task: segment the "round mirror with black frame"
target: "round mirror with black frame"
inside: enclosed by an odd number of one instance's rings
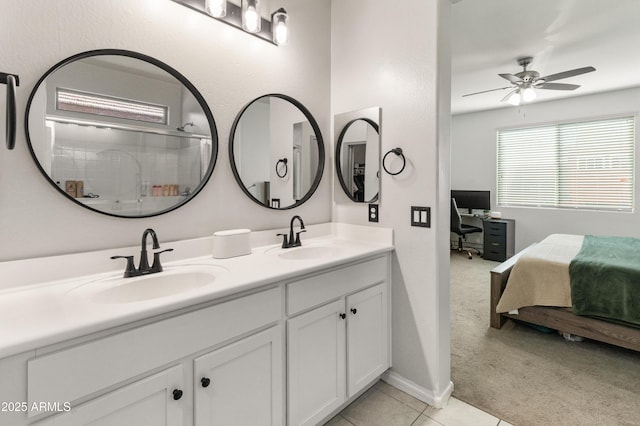
[[[300,205],[309,199],[318,187],[323,173],[325,157],[324,144],[318,124],[307,108],[295,99],[283,94],[268,94],[255,99],[243,107],[235,119],[231,130],[229,144],[229,154],[232,170],[236,180],[243,191],[250,199],[264,207],[275,209],[289,209]]]
[[[337,141],[335,154],[336,170],[340,185],[347,196],[354,202],[372,203],[378,200],[379,196],[379,148],[380,144],[379,131],[379,125],[372,119],[359,117],[348,121],[340,131]]]
[[[137,218],[154,216],[169,212],[185,204],[200,192],[212,174],[217,157],[218,139],[214,118],[202,95],[183,75],[165,63],[143,54],[126,50],[102,49],[76,54],[56,64],[39,79],[28,100],[25,122],[28,147],[40,171],[56,189],[77,204],[96,212],[116,217]]]

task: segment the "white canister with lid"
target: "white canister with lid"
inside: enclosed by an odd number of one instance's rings
[[[213,234],[213,257],[221,259],[245,255],[251,254],[250,237],[250,229],[235,229],[231,230],[218,231]]]

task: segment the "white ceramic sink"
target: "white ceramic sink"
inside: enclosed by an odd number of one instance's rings
[[[82,295],[97,303],[112,304],[137,302],[177,295],[214,284],[218,272],[207,268],[177,267],[170,270],[157,273],[130,278],[116,277],[107,278],[87,283],[70,292]]]
[[[323,246],[302,246],[297,248],[283,249],[278,252],[278,256],[285,259],[309,260],[312,259],[322,259],[341,255],[342,251],[339,247]]]

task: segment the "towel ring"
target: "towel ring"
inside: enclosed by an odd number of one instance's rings
[[[6,101],[6,147],[10,150],[14,149],[16,138],[16,112],[15,89],[19,84],[19,77],[16,75],[0,73],[0,83],[7,84]]]
[[[276,174],[279,178],[283,178],[287,176],[288,170],[287,162],[288,162],[287,158],[282,158],[277,161],[275,169],[276,170]],[[282,163],[284,166],[284,172],[281,174],[279,170],[279,165]]]
[[[403,172],[406,166],[406,159],[401,148],[397,147],[397,148],[392,149],[385,154],[382,161],[382,165],[385,172],[390,175],[394,176],[399,174]],[[390,154],[392,153],[402,158],[403,163],[401,168],[399,171],[395,172],[390,172],[387,168],[385,164],[386,159],[389,154]]]

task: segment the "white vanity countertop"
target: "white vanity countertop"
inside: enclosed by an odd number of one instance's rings
[[[109,303],[92,301],[95,286],[103,286],[106,280],[122,276],[125,262],[121,262],[122,270],[104,272],[60,279],[55,281],[28,283],[0,291],[0,359],[5,357],[177,310],[211,302],[217,299],[264,286],[284,282],[298,276],[347,263],[393,250],[392,231],[387,229],[339,224],[316,225],[318,237],[302,238],[304,248],[329,247],[336,254],[307,259],[284,259],[278,254],[298,249],[281,249],[279,244],[255,246],[251,254],[227,259],[214,259],[210,253],[203,256],[202,247],[212,247],[200,238],[188,250],[189,242],[161,243],[163,248],[177,246],[192,255],[200,250],[200,255],[174,260],[170,258],[163,262],[164,272],[155,275],[170,274],[185,268],[212,272],[216,276],[213,284],[168,296],[127,303]],[[60,259],[45,258],[39,263],[38,259],[0,263],[0,275],[3,281],[9,279],[23,268],[54,265],[61,269]],[[276,231],[262,231],[251,236],[255,244],[270,240]],[[137,263],[139,252],[120,249],[119,254],[134,254]],[[74,255],[65,255],[63,261],[74,261]],[[112,251],[98,252],[100,259]]]

